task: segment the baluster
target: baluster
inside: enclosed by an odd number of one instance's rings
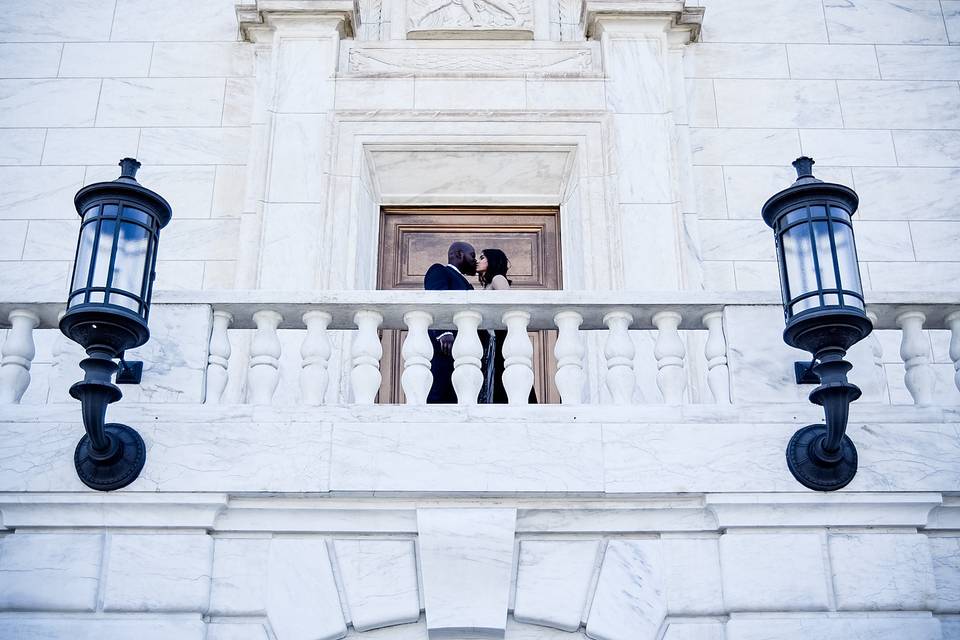
[[[452,382],[458,398],[458,404],[465,405],[472,405],[477,404],[480,390],[483,384],[483,374],[481,369],[482,347],[477,331],[482,317],[480,313],[468,310],[456,313],[453,319],[457,329],[457,335],[453,345],[452,352],[454,360],[454,370],[452,376]]]
[[[423,311],[411,311],[404,314],[404,322],[408,329],[401,351],[404,367],[401,377],[401,383],[405,396],[407,405],[422,405],[426,403],[433,379],[431,371],[431,360],[433,353],[433,347],[428,332],[429,327],[433,320],[431,314]]]
[[[633,360],[635,353],[635,347],[628,332],[629,327],[633,320],[633,315],[623,311],[616,311],[605,314],[603,321],[609,330],[604,350],[608,368],[606,382],[614,404],[622,405],[631,404],[635,386],[635,374],[633,368]]]
[[[503,375],[503,382],[508,398],[508,404],[528,404],[530,392],[534,383],[533,361],[533,346],[527,333],[530,316],[528,312],[520,310],[512,310],[503,314],[502,320],[507,327],[507,334],[503,347],[505,367]]]
[[[383,320],[382,314],[368,310],[357,311],[354,317],[354,322],[358,328],[358,332],[353,342],[352,348],[353,368],[351,374],[351,381],[355,404],[373,404],[380,387],[382,378],[379,368],[382,355],[382,348],[378,333],[378,329]]]
[[[327,331],[328,326],[332,320],[331,314],[321,311],[308,311],[302,315],[302,320],[307,329],[305,337],[300,349],[302,360],[300,376],[301,398],[303,404],[315,406],[323,404],[329,379],[328,370],[328,363],[332,351]]]
[[[960,310],[947,315],[946,324],[951,331],[951,338],[949,350],[949,356],[953,363],[955,371],[955,384],[960,391]]]
[[[277,333],[277,329],[283,318],[279,313],[271,310],[262,310],[254,313],[253,318],[257,328],[250,349],[250,370],[248,376],[248,397],[251,404],[270,404],[279,381],[279,359],[281,352],[281,345]]]
[[[574,311],[561,311],[554,316],[554,321],[559,331],[558,339],[555,347],[554,354],[557,360],[557,368],[555,380],[555,384],[560,394],[562,404],[569,405],[578,405],[582,403],[586,377],[583,366],[584,347],[580,337],[580,327],[583,321],[582,315]]]
[[[902,330],[902,337],[900,353],[905,365],[905,383],[916,405],[927,406],[933,403],[933,390],[935,382],[935,375],[930,363],[930,346],[923,330],[923,325],[926,319],[925,313],[919,311],[908,311],[897,316],[896,323]]]
[[[223,392],[228,382],[228,365],[231,354],[231,347],[228,336],[227,330],[233,319],[233,315],[226,311],[217,310],[213,311],[213,322],[209,345],[209,351],[206,381],[205,404],[220,404]]]
[[[702,319],[703,324],[708,330],[708,336],[704,351],[707,362],[707,381],[715,403],[720,404],[730,404],[729,385],[729,373],[726,352],[726,345],[722,322],[723,314],[721,310],[705,314]]]
[[[30,380],[30,370],[35,353],[35,346],[33,338],[33,331],[39,324],[38,314],[25,309],[15,309],[9,313],[9,320],[12,326],[2,347],[2,360],[0,360],[0,404],[18,404],[29,386]]]
[[[663,396],[665,404],[681,404],[686,383],[686,379],[683,367],[685,352],[685,348],[677,330],[683,317],[678,313],[673,311],[662,311],[653,316],[652,321],[658,330],[658,334],[655,345],[654,354],[657,360],[658,371],[657,382]]]

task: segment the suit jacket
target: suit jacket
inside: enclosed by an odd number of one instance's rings
[[[457,400],[456,393],[452,383],[452,375],[454,367],[453,356],[441,354],[438,336],[448,332],[436,330],[429,331],[434,352],[431,362],[431,371],[433,375],[433,383],[427,400],[428,404],[455,404]],[[448,266],[437,263],[430,267],[424,277],[424,289],[429,290],[473,290],[474,288],[460,272]]]

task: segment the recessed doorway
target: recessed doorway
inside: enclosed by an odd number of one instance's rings
[[[447,207],[385,207],[381,209],[380,242],[377,287],[382,290],[423,288],[423,277],[431,264],[446,262],[447,247],[457,239],[471,243],[478,252],[487,248],[500,248],[508,255],[511,265],[509,275],[514,289],[562,289],[559,225],[559,207]],[[556,370],[553,350],[556,340],[556,331],[538,331],[529,333],[534,345],[534,386],[539,402],[560,403],[559,395],[546,373]],[[382,381],[379,403],[402,403],[404,398],[400,382],[402,367],[400,352],[404,331],[383,331]]]

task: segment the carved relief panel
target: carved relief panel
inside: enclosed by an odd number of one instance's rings
[[[407,0],[408,38],[509,38],[524,39],[533,37],[533,19],[532,0]]]

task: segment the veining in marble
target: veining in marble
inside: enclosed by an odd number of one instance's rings
[[[336,539],[334,545],[339,575],[354,629],[362,631],[414,622],[418,620],[420,613],[417,567],[413,540]]]
[[[596,640],[656,640],[667,612],[666,593],[663,581],[663,570],[660,543],[656,540],[610,540],[607,545],[593,601],[586,625],[587,634]]]
[[[422,508],[417,510],[417,518],[420,564],[427,624],[431,640],[464,636],[473,633],[484,637],[503,638],[505,630],[513,561],[516,510],[491,508]]]
[[[514,609],[514,617],[519,622],[555,627],[567,631],[576,631],[581,624],[598,558],[599,543],[595,540],[571,541],[522,540],[519,545],[519,562]]]

